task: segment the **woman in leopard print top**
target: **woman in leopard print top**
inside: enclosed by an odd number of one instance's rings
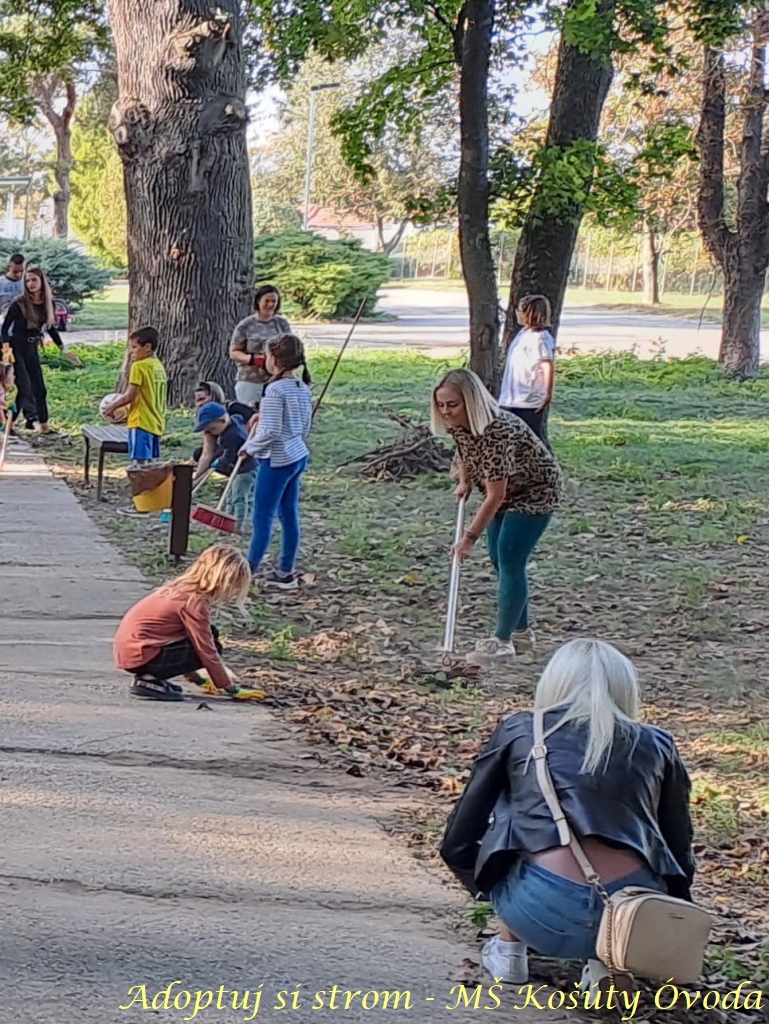
[[[489,553],[499,578],[497,627],[494,637],[480,641],[471,660],[481,663],[515,656],[516,648],[533,647],[533,634],[529,627],[527,561],[561,501],[562,477],[559,465],[547,447],[522,420],[500,409],[477,375],[467,369],[448,372],[438,383],[432,394],[432,429],[435,434],[448,434],[454,439],[459,463],[460,482],[454,494],[457,500],[469,496],[475,487],[483,494],[483,501],[467,531],[455,550],[461,560],[468,558],[481,534],[486,530]]]

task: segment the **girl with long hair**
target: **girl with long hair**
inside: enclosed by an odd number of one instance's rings
[[[266,366],[271,376],[260,405],[258,427],[243,447],[245,453],[259,460],[254,502],[253,532],[248,557],[252,572],[256,574],[270,545],[274,520],[278,516],[282,526],[280,559],[277,568],[267,576],[267,582],[285,590],[297,590],[299,582],[294,570],[300,541],[299,500],[301,478],[308,465],[309,451],[306,442],[312,423],[312,403],[309,374],[302,342],[290,333],[266,342]],[[294,375],[300,368],[301,380]]]
[[[204,669],[214,687],[236,697],[241,693],[234,675],[222,660],[222,647],[216,627],[211,624],[211,613],[215,607],[230,603],[242,607],[250,588],[251,574],[247,560],[236,548],[223,544],[214,544],[203,552],[191,567],[138,602],[125,614],[115,637],[113,648],[116,666],[134,675],[130,693],[138,697],[164,701],[183,701],[182,687],[169,681],[178,676],[202,686],[206,681],[199,673]]]
[[[65,353],[63,342],[56,327],[52,291],[44,272],[38,267],[27,267],[24,278],[24,288],[21,296],[10,305],[1,329],[2,341],[10,343],[14,358],[19,396],[18,405],[25,417],[27,429],[36,429],[39,434],[51,434],[47,399],[47,392],[40,357],[40,348],[43,343],[43,336],[47,333],[56,346]]]

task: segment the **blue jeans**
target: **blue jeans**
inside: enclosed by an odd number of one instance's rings
[[[130,428],[128,433],[129,457],[131,461],[144,462],[160,458],[160,437],[140,428]]]
[[[252,572],[256,573],[270,545],[275,516],[280,519],[282,530],[280,559],[277,567],[281,573],[288,574],[293,572],[300,541],[299,504],[300,481],[309,460],[305,457],[287,466],[272,468],[269,459],[259,459],[254,501],[253,532],[248,557]]]
[[[536,545],[550,522],[551,514],[536,515],[506,511],[497,514],[487,528],[486,534],[489,554],[498,576],[498,607],[496,637],[507,642],[515,630],[525,630],[529,627],[527,562]]]
[[[592,886],[575,882],[557,875],[522,856],[505,878],[493,887],[490,896],[496,914],[517,938],[541,955],[558,959],[595,959],[596,943],[603,910],[602,900]],[[640,886],[666,892],[666,886],[663,880],[647,867],[604,885],[610,894],[628,885]]]

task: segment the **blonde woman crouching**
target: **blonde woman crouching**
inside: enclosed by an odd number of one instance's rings
[[[135,604],[125,615],[115,636],[113,648],[116,667],[135,675],[129,692],[138,697],[163,701],[180,701],[184,699],[181,686],[169,681],[179,676],[201,686],[207,681],[199,672],[204,669],[215,687],[235,697],[241,692],[232,673],[221,659],[222,649],[216,628],[211,621],[212,607],[226,603],[242,606],[251,585],[251,572],[246,558],[236,548],[223,544],[215,544],[204,551],[191,567]]]
[[[463,538],[452,550],[462,561],[469,557],[482,533],[486,532],[488,551],[498,577],[497,623],[493,637],[479,640],[470,660],[482,663],[514,657],[517,650],[532,648],[534,641],[529,619],[528,560],[561,501],[562,473],[551,451],[522,420],[500,409],[477,375],[465,369],[451,371],[444,375],[433,390],[431,424],[434,435],[449,434],[456,444],[460,479],[454,494],[457,500],[468,497],[476,487],[484,498]]]
[[[610,644],[593,638],[567,642],[552,657],[537,686],[534,707],[543,711],[548,766],[566,819],[609,894],[631,884],[654,889],[688,901],[694,873],[689,778],[670,733],[640,722],[641,706],[634,665]],[[606,984],[607,970],[594,958],[603,902],[587,881],[569,847],[560,845],[558,829],[537,781],[533,757],[533,713],[523,712],[503,718],[477,761],[465,790],[450,815],[441,850],[444,861],[473,895],[490,899],[501,923],[500,932],[483,948],[482,961],[494,977],[520,984],[528,981],[528,947],[545,957],[586,960],[582,985]]]

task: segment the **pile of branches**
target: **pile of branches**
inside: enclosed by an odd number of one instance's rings
[[[431,434],[428,424],[420,424],[390,411],[387,416],[403,428],[404,434],[399,441],[380,445],[375,449],[347,461],[341,465],[361,465],[361,475],[378,480],[398,481],[406,479],[412,479],[425,472],[446,472],[451,468],[453,453],[448,447]]]

